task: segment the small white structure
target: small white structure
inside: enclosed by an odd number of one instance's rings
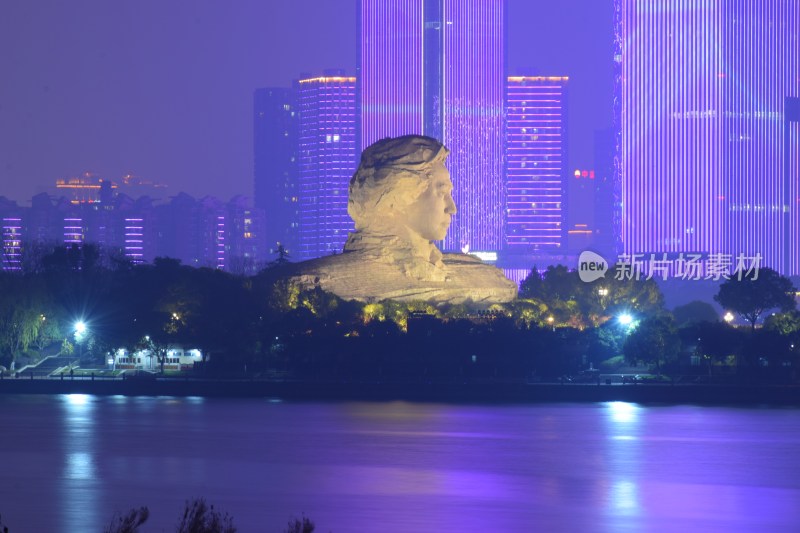
[[[155,354],[151,350],[146,349],[133,352],[120,348],[113,355],[108,357],[108,363],[111,370],[137,370],[160,371],[161,366]],[[185,349],[179,346],[169,346],[163,367],[165,371],[191,370],[195,363],[203,360],[202,353],[197,349]]]

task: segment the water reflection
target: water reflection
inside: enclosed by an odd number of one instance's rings
[[[240,531],[282,531],[291,516],[306,513],[322,531],[372,532],[445,531],[663,531],[671,528],[716,531],[791,531],[800,521],[800,410],[761,410],[684,407],[654,407],[623,403],[575,405],[492,406],[383,403],[322,404],[225,399],[64,396],[56,397],[0,396],[0,416],[17,438],[3,441],[5,461],[0,486],[0,510],[13,531],[101,531],[115,512],[146,504],[152,512],[147,531],[171,531],[185,500],[200,495],[232,514]],[[42,501],[51,502],[52,513],[42,513]]]
[[[624,427],[637,421],[638,413],[640,409],[636,404],[625,402],[616,401],[614,402],[608,402],[605,404],[608,410],[610,419],[620,428]]]
[[[636,404],[624,402],[609,402],[604,405],[606,426],[607,426],[606,436],[608,463],[607,482],[602,484],[606,488],[607,514],[614,519],[634,517],[638,516],[642,510],[639,496],[640,490],[638,478],[642,470],[641,457],[641,444],[638,439],[642,409]]]
[[[98,519],[98,507],[100,492],[98,488],[97,472],[95,456],[95,408],[96,398],[82,394],[61,395],[62,419],[64,425],[62,430],[63,466],[60,484],[60,510],[65,530],[79,531],[86,527],[86,523],[96,523]]]
[[[91,454],[82,452],[78,453],[68,453],[66,459],[65,477],[69,479],[86,480],[93,479],[96,473],[93,459]]]

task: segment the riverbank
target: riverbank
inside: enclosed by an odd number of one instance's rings
[[[554,384],[496,383],[418,383],[372,382],[307,382],[285,381],[175,379],[136,380],[4,379],[0,381],[0,394],[75,394],[149,396],[256,397],[298,401],[396,401],[462,403],[605,402],[620,401],[637,403],[800,406],[800,386],[682,385],[659,384],[637,385]]]

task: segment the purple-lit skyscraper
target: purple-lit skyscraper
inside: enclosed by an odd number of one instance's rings
[[[296,110],[295,91],[289,88],[261,88],[254,92],[254,196],[255,206],[259,209],[263,209],[266,215],[266,226],[258,238],[270,249],[277,250],[278,242],[293,255],[295,254],[299,215],[297,189],[297,126],[298,118]]]
[[[6,216],[0,219],[2,231],[2,248],[0,258],[0,269],[7,271],[22,271],[22,243],[23,233],[22,218],[19,216]]]
[[[407,134],[424,134],[441,140],[451,151],[447,164],[454,186],[453,196],[459,210],[454,218],[443,248],[454,250],[468,246],[473,250],[497,251],[502,247],[505,206],[503,168],[504,144],[503,119],[505,84],[506,0],[359,0],[360,51],[359,60],[360,150],[382,138]]]
[[[762,264],[789,274],[800,274],[798,227],[798,141],[787,113],[787,100],[800,95],[800,0],[699,0],[695,1],[663,0],[657,3],[634,0],[615,0],[616,52],[616,177],[620,184],[622,211],[622,248],[627,253],[671,253],[690,252],[731,254],[763,257]]]
[[[359,151],[382,138],[424,133],[423,114],[423,77],[424,65],[423,48],[425,24],[423,0],[410,0],[403,2],[395,2],[384,0],[359,0],[360,44],[358,70],[358,97],[360,110]]]
[[[355,78],[338,75],[327,76],[299,80],[296,85],[299,118],[298,129],[299,151],[299,183],[298,196],[300,212],[299,221],[299,259],[309,259],[341,252],[348,235],[354,228],[353,223],[347,212],[349,182],[357,167],[356,150],[356,115]]]
[[[507,220],[506,245],[509,252],[521,254],[560,249],[564,239],[565,175],[566,163],[566,92],[568,77],[543,77],[509,76],[507,87],[507,181]]]

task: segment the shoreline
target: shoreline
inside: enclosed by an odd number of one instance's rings
[[[337,382],[173,379],[145,381],[133,380],[87,379],[65,380],[47,379],[2,379],[0,383],[0,394],[88,394],[104,396],[120,395],[129,396],[187,396],[234,398],[269,398],[293,401],[396,401],[452,403],[519,404],[544,403],[590,403],[616,401],[638,403],[761,406],[800,406],[800,385],[703,385],[637,384],[615,385],[538,383],[534,384],[499,382],[490,383],[416,382]]]

